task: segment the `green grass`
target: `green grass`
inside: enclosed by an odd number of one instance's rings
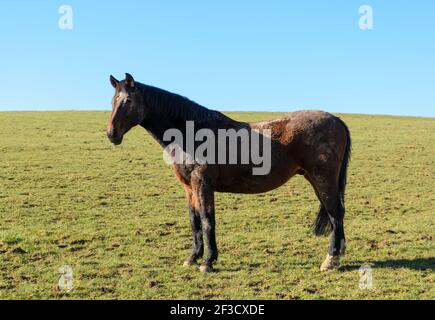
[[[19,112],[0,114],[0,299],[112,299],[171,299],[435,299],[435,214],[434,210],[435,168],[435,119],[355,115],[341,115],[352,131],[353,153],[349,169],[345,226],[348,249],[341,269],[321,274],[318,269],[326,254],[328,239],[310,234],[310,226],[317,212],[318,202],[309,184],[301,177],[295,177],[282,187],[266,194],[256,195],[216,194],[217,238],[220,254],[215,273],[201,274],[194,268],[181,268],[182,262],[190,254],[191,238],[184,192],[163,160],[161,149],[143,129],[136,128],[126,135],[124,142],[120,147],[112,147],[105,136],[105,124],[109,114],[105,112]],[[58,289],[59,269],[64,265],[73,266],[73,292],[67,293]],[[368,290],[359,289],[359,267],[365,263],[373,268],[374,287]],[[269,113],[228,113],[235,118],[250,121],[272,118],[278,115]]]

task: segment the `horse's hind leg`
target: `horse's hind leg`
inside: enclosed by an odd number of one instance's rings
[[[320,232],[328,230],[328,224],[332,227],[332,231],[330,241],[327,257],[320,267],[321,271],[335,268],[339,266],[340,255],[344,254],[345,247],[344,224],[344,209],[339,196],[338,177],[334,172],[334,170],[316,170],[306,174],[306,178],[312,185],[321,203],[321,207],[317,221],[316,230]]]

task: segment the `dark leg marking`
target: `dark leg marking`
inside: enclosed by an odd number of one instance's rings
[[[189,205],[189,213],[191,226],[192,230],[193,244],[193,250],[191,255],[184,263],[185,266],[190,265],[195,263],[197,259],[202,257],[204,252],[204,248],[202,228],[200,215]]]

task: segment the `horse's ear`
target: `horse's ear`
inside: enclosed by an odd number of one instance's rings
[[[133,77],[128,73],[126,73],[125,76],[126,76],[125,81],[126,85],[133,88],[135,86],[135,82]]]
[[[110,76],[110,82],[114,88],[116,88],[119,82],[116,78],[111,75]]]

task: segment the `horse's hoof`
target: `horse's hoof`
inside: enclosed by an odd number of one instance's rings
[[[325,271],[334,269],[339,267],[340,261],[340,256],[331,256],[328,254],[326,258],[322,264],[320,268],[320,271]]]
[[[188,267],[194,264],[194,262],[188,259],[187,261],[186,259],[183,263],[183,267]]]
[[[201,265],[199,268],[200,272],[207,273],[214,271],[212,270],[214,269],[210,266],[206,265]]]

